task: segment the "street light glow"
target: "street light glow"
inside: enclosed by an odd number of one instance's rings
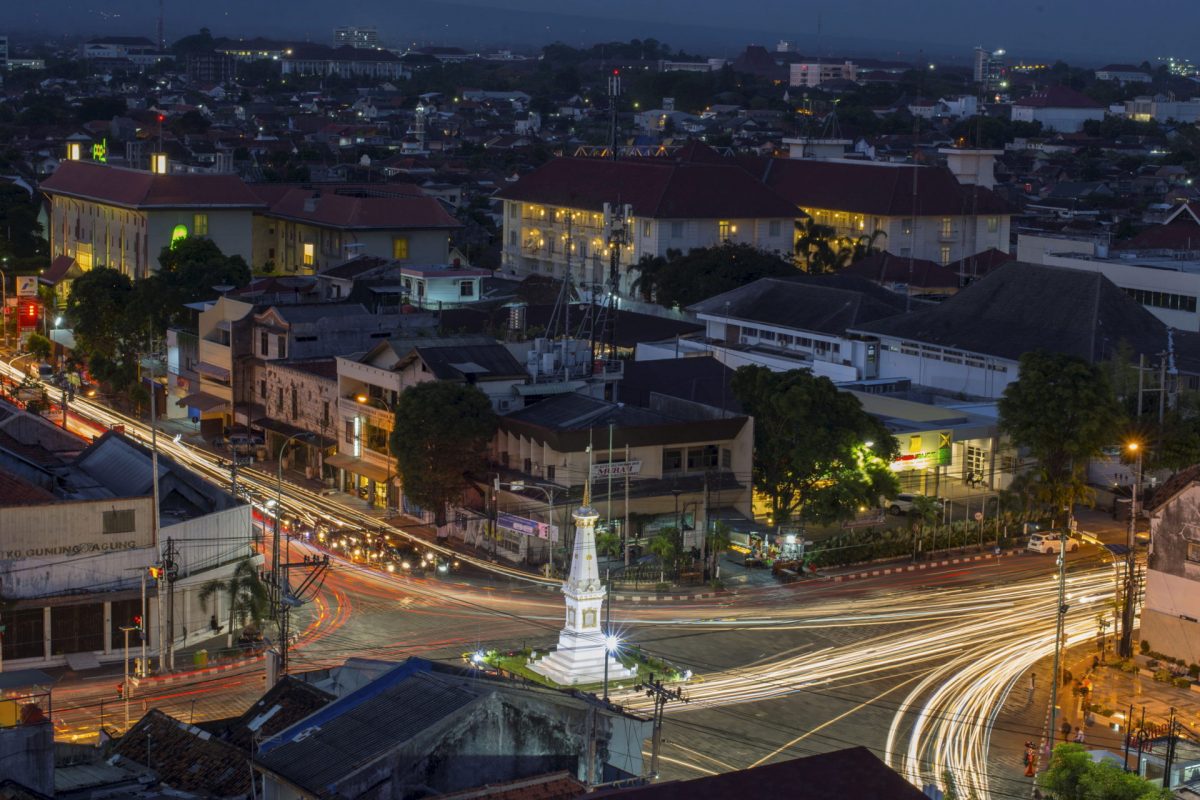
[[[1127,448],[1131,451],[1135,451],[1135,452],[1139,449],[1140,445],[1136,442],[1131,442],[1127,444]]]
[[[363,394],[358,394],[355,398],[357,402],[362,403],[366,403],[368,399],[367,395]]]
[[[611,654],[617,652],[621,643],[620,639],[614,635],[610,634],[605,637],[604,643],[606,651]]]

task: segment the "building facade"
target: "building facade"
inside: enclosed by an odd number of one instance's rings
[[[1188,664],[1200,662],[1200,534],[1200,468],[1193,466],[1177,474],[1155,492],[1155,507],[1149,509],[1150,527],[1150,544],[1146,565],[1144,605],[1141,610],[1140,640],[1154,651],[1185,660]]]

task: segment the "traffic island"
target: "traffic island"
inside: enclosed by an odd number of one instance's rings
[[[476,669],[493,672],[510,677],[518,677],[549,688],[560,690],[571,689],[598,694],[604,691],[603,682],[570,685],[558,683],[532,668],[537,660],[549,654],[549,650],[541,651],[525,648],[511,651],[489,650],[463,654],[463,660]],[[652,675],[664,684],[687,682],[692,676],[691,671],[678,668],[666,661],[649,656],[636,647],[629,647],[614,654],[615,659],[631,673],[633,677],[609,680],[609,691],[613,692],[632,687]]]

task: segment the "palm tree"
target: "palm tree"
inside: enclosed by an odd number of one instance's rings
[[[710,528],[707,534],[706,544],[708,555],[711,560],[711,573],[715,578],[719,555],[727,549],[731,543],[730,528],[725,522],[717,520]]]
[[[235,623],[240,623],[243,627],[249,622],[253,622],[257,628],[266,616],[269,606],[267,588],[260,579],[255,565],[251,559],[247,558],[238,562],[232,574],[226,580],[216,579],[210,580],[203,585],[199,594],[199,598],[205,610],[209,610],[209,602],[222,593],[227,597],[229,609],[229,624],[227,636],[227,647],[232,647]],[[215,616],[219,604],[214,604],[213,612]]]
[[[598,554],[614,558],[618,557],[621,552],[621,537],[615,532],[607,530],[596,533],[596,546]]]
[[[660,583],[665,582],[665,566],[668,560],[673,560],[677,551],[675,539],[677,535],[676,528],[661,528],[647,545],[647,549],[660,559]]]

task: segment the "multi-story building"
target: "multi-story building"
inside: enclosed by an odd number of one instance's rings
[[[437,200],[424,194],[419,188],[400,185],[372,186],[292,186],[257,184],[252,189],[268,205],[254,220],[252,264],[256,266],[270,265],[278,272],[312,274],[357,255],[365,255],[388,259],[404,264],[445,264],[449,259],[449,233],[461,226]]]
[[[1172,120],[1179,123],[1193,124],[1200,120],[1200,98],[1194,97],[1186,101],[1178,100],[1160,95],[1153,96],[1141,96],[1125,101],[1125,116],[1130,119],[1142,122],[1150,121],[1165,122]]]
[[[9,41],[7,35],[0,35],[0,71],[8,70],[9,65]]]
[[[349,46],[333,48],[312,44],[295,45],[286,51],[280,60],[282,73],[286,75],[335,75],[343,77],[356,77],[393,80],[405,77],[408,71],[400,57],[389,51],[378,49],[366,49]]]
[[[107,166],[91,162],[66,160],[40,187],[50,202],[48,231],[51,257],[69,256],[84,272],[95,266],[113,267],[134,278],[142,278],[157,270],[159,252],[173,241],[183,237],[198,236],[209,238],[227,255],[240,255],[249,260],[252,253],[252,212],[265,210],[265,204],[237,175],[168,175]]]
[[[1146,567],[1144,605],[1141,611],[1140,637],[1143,647],[1193,663],[1200,661],[1200,531],[1200,466],[1193,466],[1176,474],[1155,491],[1149,512],[1150,526],[1150,544]]]
[[[335,485],[346,491],[359,494],[376,505],[398,507],[396,474],[388,443],[394,423],[394,409],[401,392],[410,387],[433,379],[471,384],[488,396],[497,412],[506,413],[524,404],[516,388],[529,380],[528,372],[508,348],[487,336],[468,337],[428,337],[382,341],[360,357],[338,357],[337,362],[339,432],[338,453],[325,460],[326,465],[339,469]]]
[[[943,265],[991,248],[1008,252],[1011,210],[994,191],[993,161],[998,151],[943,150],[949,166],[923,166],[841,159],[796,158],[763,160],[760,168],[764,183],[818,223],[834,229],[838,238],[870,240],[873,246],[895,255],[928,260]]]
[[[1040,122],[1046,130],[1062,133],[1073,133],[1082,130],[1084,122],[1103,119],[1106,112],[1104,106],[1082,93],[1067,86],[1057,85],[1033,93],[1014,102],[1011,108],[1012,121]]]
[[[611,251],[609,229],[614,216],[619,226],[624,215],[625,244],[620,249],[620,291],[628,295],[634,278],[627,269],[641,259],[731,242],[748,244],[789,257],[793,248],[796,207],[742,168],[702,146],[690,146],[675,157],[613,160],[594,158],[555,158],[500,192],[503,203],[503,269],[514,275],[543,274],[562,278],[569,269],[576,282],[590,285],[606,281]]]
[[[126,60],[140,67],[152,66],[165,59],[170,57],[170,53],[165,53],[159,50],[155,43],[144,37],[114,36],[91,38],[82,46],[81,53],[83,58],[89,60]]]
[[[378,29],[374,27],[346,26],[334,28],[333,37],[333,47],[338,48],[347,46],[360,49],[377,49],[379,45],[379,36]]]
[[[5,603],[0,611],[4,668],[66,664],[70,659],[116,661],[125,656],[123,627],[133,626],[140,617],[149,655],[159,657],[164,641],[179,646],[214,634],[209,623],[212,615],[228,624],[229,613],[225,596],[201,601],[201,586],[210,580],[227,578],[239,560],[253,557],[250,507],[159,454],[158,515],[154,515],[150,450],[111,431],[85,447],[81,440],[41,419],[0,402],[0,530],[4,530],[4,548],[0,555]],[[175,564],[173,619],[167,614],[166,586],[150,579],[147,568],[162,564],[169,545]],[[141,639],[134,639],[134,655],[141,655]]]
[[[336,444],[338,420],[337,370],[335,357],[265,360],[256,364],[253,381],[254,403],[258,414],[252,423],[264,431],[264,444],[269,457],[274,458],[289,437],[304,431],[312,435],[303,440],[304,446],[293,447],[287,452],[288,467],[294,470],[303,470],[309,478],[323,478],[323,458]]]
[[[1001,49],[990,51],[982,47],[975,47],[973,54],[973,78],[974,82],[981,85],[986,90],[990,91],[1001,87],[1003,80],[1005,65],[1005,50]]]
[[[186,408],[189,416],[206,438],[220,437],[235,422],[235,386],[245,382],[248,370],[246,362],[250,355],[250,334],[248,324],[243,322],[255,310],[252,304],[224,296],[205,306],[198,316],[198,359],[193,366],[199,381],[193,384],[182,375],[176,376],[176,387],[168,386],[169,395],[184,395],[174,402],[177,407]],[[242,419],[247,422],[252,413],[242,408]]]
[[[1113,81],[1121,83],[1152,83],[1152,78],[1147,72],[1136,66],[1124,64],[1109,64],[1099,69],[1094,72],[1095,78],[1101,81]]]
[[[793,87],[816,87],[825,82],[835,80],[844,80],[855,81],[857,77],[857,64],[848,60],[840,62],[830,62],[814,61],[793,63],[789,65],[789,85]]]

